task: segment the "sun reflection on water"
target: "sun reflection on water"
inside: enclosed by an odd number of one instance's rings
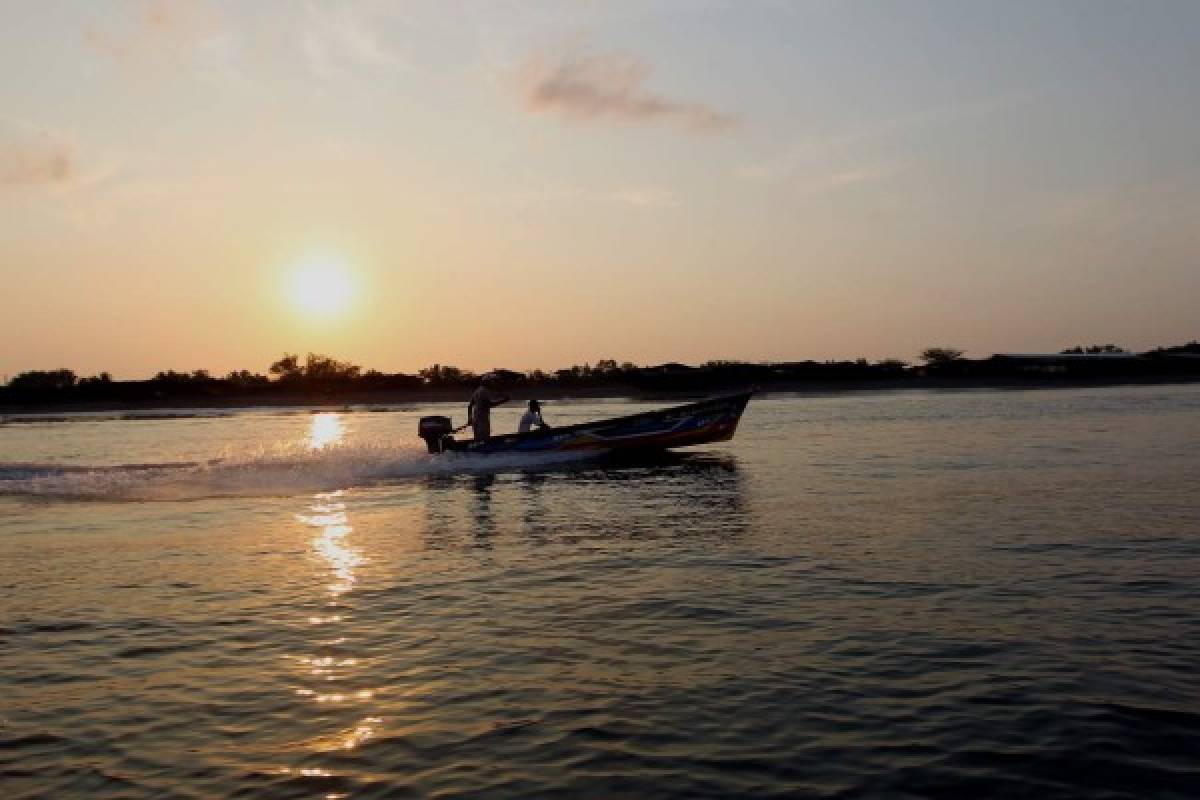
[[[354,530],[341,491],[315,495],[305,513],[295,515],[297,521],[315,530],[310,547],[310,555],[323,565],[328,578],[321,587],[322,604],[326,610],[308,617],[309,624],[338,627],[337,635],[316,639],[312,653],[291,655],[299,685],[292,690],[295,696],[322,708],[324,713],[346,714],[330,732],[307,738],[301,748],[307,751],[328,752],[355,748],[376,736],[384,719],[373,715],[366,706],[374,700],[378,689],[360,684],[364,659],[347,652],[355,637],[340,634],[353,632],[343,625],[353,620],[354,605],[347,598],[358,582],[357,571],[365,562],[362,552],[351,545]],[[338,414],[322,414],[314,416],[309,442],[313,449],[340,442],[345,433]]]
[[[308,448],[316,450],[342,443],[347,432],[341,414],[334,412],[325,412],[312,415],[308,438]]]

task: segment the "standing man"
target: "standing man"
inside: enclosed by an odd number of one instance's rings
[[[468,408],[468,420],[473,430],[474,441],[485,441],[490,435],[490,409],[507,401],[511,398],[495,390],[495,377],[487,373],[481,379],[481,384],[471,397]]]

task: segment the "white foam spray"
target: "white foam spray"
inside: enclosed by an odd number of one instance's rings
[[[132,464],[112,466],[74,466],[0,463],[0,496],[83,501],[169,501],[231,496],[277,496],[324,491],[458,473],[536,469],[586,458],[587,453],[511,454],[484,455],[452,453],[431,456],[422,449],[360,444],[332,446],[314,450],[294,448],[255,452],[199,463]]]

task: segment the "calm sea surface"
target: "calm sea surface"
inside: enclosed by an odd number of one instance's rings
[[[417,416],[461,407],[433,406],[318,413],[257,409],[166,418],[116,414],[0,418],[0,792],[4,798],[614,798],[863,797],[1200,798],[1200,385],[1043,391],[907,392],[753,399],[735,441],[640,465],[425,455],[414,436]],[[652,408],[640,402],[548,403],[547,420],[562,424]],[[502,410],[493,430],[514,428],[517,410]]]

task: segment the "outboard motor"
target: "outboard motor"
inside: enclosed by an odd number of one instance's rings
[[[427,416],[419,419],[418,435],[425,440],[429,453],[434,454],[444,452],[446,448],[444,441],[453,431],[452,420],[447,416]]]

